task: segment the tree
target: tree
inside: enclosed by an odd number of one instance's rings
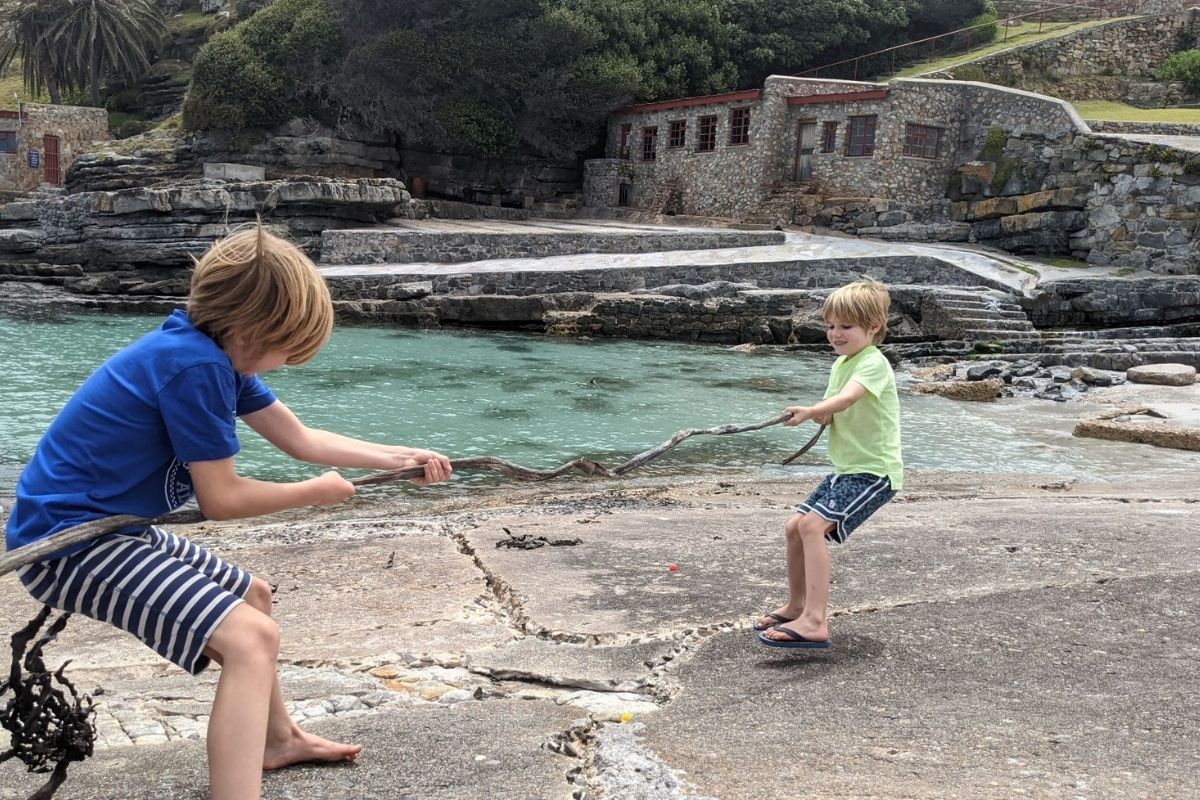
[[[48,36],[49,45],[66,54],[73,84],[90,89],[91,105],[97,107],[101,106],[100,83],[105,74],[117,74],[134,80],[150,67],[149,53],[166,35],[165,23],[154,0],[66,0],[65,14],[54,24]]]
[[[336,105],[321,105],[315,91],[329,73],[337,70],[345,55],[341,33],[325,0],[277,0],[230,29],[217,34],[200,49],[193,63],[193,77],[183,108],[183,125],[189,129],[218,129],[269,128],[301,113],[327,118]]]
[[[600,51],[612,56],[622,58],[636,65],[639,79],[636,95],[639,101],[712,94],[732,90],[738,79],[737,68],[731,58],[730,48],[734,30],[724,19],[728,14],[728,1],[700,2],[693,0],[567,0],[566,6],[581,16],[594,19],[602,38],[598,43]]]
[[[24,87],[35,96],[47,90],[53,103],[60,103],[62,87],[71,83],[64,52],[52,46],[49,39],[56,23],[67,12],[68,0],[3,0],[0,5],[0,72],[4,71],[17,59],[21,61]]]
[[[564,4],[527,0],[416,0],[400,4],[389,0],[338,0],[350,52],[339,71],[331,77],[325,94],[345,112],[376,130],[398,133],[408,145],[499,158],[527,154],[568,158],[595,143],[609,110],[633,98],[639,82],[636,62],[606,46],[605,34],[596,19]]]

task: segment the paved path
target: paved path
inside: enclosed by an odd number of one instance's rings
[[[368,746],[355,766],[295,768],[267,776],[265,798],[563,798],[650,800],[688,797],[733,800],[809,797],[942,798],[1193,798],[1200,692],[1200,558],[1193,479],[1085,484],[1048,477],[925,473],[912,475],[903,495],[835,552],[833,651],[822,654],[787,654],[758,647],[747,627],[750,616],[780,602],[782,529],[791,505],[815,482],[626,482],[607,489],[579,478],[533,489],[498,487],[455,499],[424,492],[423,519],[389,516],[383,489],[337,512],[258,524],[216,525],[190,533],[279,586],[275,610],[283,629],[284,694],[307,727]],[[85,691],[102,687],[100,721],[106,744],[89,763],[74,767],[61,798],[138,800],[206,797],[202,732],[216,674],[190,679],[124,636],[77,618],[53,649],[51,661],[75,658],[68,672]],[[0,631],[13,630],[36,610],[11,578],[0,583]],[[0,766],[0,799],[23,798],[37,781],[11,763]],[[514,534],[580,539],[576,546],[501,550],[505,527]]]

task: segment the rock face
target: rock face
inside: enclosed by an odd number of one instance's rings
[[[300,120],[293,120],[264,134],[259,141],[247,143],[244,139],[218,132],[205,132],[180,136],[167,132],[152,132],[101,147],[76,159],[66,174],[66,186],[71,193],[124,189],[199,178],[206,162],[230,162],[262,166],[268,179],[280,179],[292,176],[318,176],[338,178],[354,178],[365,175],[382,178],[400,175],[400,158],[395,146],[366,130],[353,129],[344,133]]]
[[[319,253],[320,233],[327,228],[357,226],[406,213],[409,196],[403,184],[391,179],[341,180],[309,177],[275,181],[228,183],[217,181],[188,181],[166,188],[144,188],[75,194],[52,199],[13,203],[0,207],[0,277],[60,277],[111,272],[145,272],[155,281],[168,278],[173,270],[187,270],[190,255],[197,255],[233,226],[262,217],[268,225],[279,227],[314,256]],[[94,282],[95,291],[111,290],[110,279]]]
[[[1188,386],[1196,382],[1197,370],[1194,366],[1179,364],[1154,364],[1129,368],[1126,373],[1127,378],[1130,382],[1135,383],[1177,386]]]

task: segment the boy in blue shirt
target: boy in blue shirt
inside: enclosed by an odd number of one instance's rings
[[[808,420],[829,425],[828,454],[834,468],[786,524],[789,602],[756,620],[753,626],[762,645],[793,649],[823,649],[831,646],[826,618],[832,565],[826,541],[843,544],[850,533],[890,500],[903,486],[898,394],[891,366],[877,346],[885,337],[890,299],[885,285],[873,280],[863,280],[842,287],[829,294],[821,309],[829,341],[839,357],[832,367],[823,401],[809,407],[795,406],[784,409],[792,417],[784,425],[793,426]]]
[[[237,474],[234,458],[239,449],[235,426],[238,417],[275,446],[297,459],[332,467],[386,469],[425,465],[419,486],[448,479],[449,459],[432,451],[366,442],[306,427],[256,376],[260,373],[310,360],[328,339],[334,320],[329,290],[312,262],[295,246],[269,234],[260,225],[217,242],[195,265],[186,313],[175,310],[161,326],[110,358],[86,380],[51,424],[18,482],[5,542],[10,550],[88,521],[119,514],[157,517],[195,497],[203,514],[214,521],[250,517],[296,507],[334,504],[352,496],[356,488],[334,470],[294,484],[258,481]],[[303,761],[353,761],[362,747],[329,741],[301,730],[287,715],[275,674],[280,632],[271,617],[272,593],[268,584],[183,538],[156,527],[121,530],[63,550],[18,570],[18,576],[35,600],[108,623],[133,634],[165,658],[196,675],[215,660],[223,665],[206,738],[213,800],[258,800],[263,771]]]

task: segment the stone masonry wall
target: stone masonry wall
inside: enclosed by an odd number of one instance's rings
[[[1057,139],[1027,134],[1006,136],[1001,147],[981,152],[982,160],[962,165],[951,211],[953,218],[972,223],[972,238],[1016,252],[1069,253],[1090,263],[1167,274],[1195,274],[1198,270],[1196,239],[1200,200],[1200,154],[1160,145],[1097,134],[1082,133]]]
[[[715,229],[682,231],[647,231],[635,237],[622,233],[601,232],[589,233],[526,233],[518,236],[510,232],[439,233],[433,234],[417,230],[330,229],[322,233],[321,242],[322,263],[329,264],[417,263],[459,263],[490,259],[513,258],[539,258],[553,256],[604,253],[637,253],[775,245],[784,244],[785,234],[775,231],[747,231]]]
[[[1088,120],[1087,123],[1094,132],[1102,133],[1164,135],[1177,136],[1200,136],[1200,124],[1152,122],[1111,121],[1107,120],[1099,121]]]
[[[44,145],[44,136],[49,135],[59,137],[59,174],[62,179],[76,154],[91,144],[108,138],[108,118],[105,109],[26,103],[15,120],[9,117],[0,118],[0,130],[15,130],[17,134],[17,152],[13,154],[0,154],[0,190],[23,191],[34,189],[46,181]],[[35,168],[30,166],[28,154],[31,150],[39,152],[39,165]]]
[[[641,112],[619,112],[610,117],[606,156],[619,159],[620,131],[623,124],[632,124],[628,154],[633,166],[630,184],[630,205],[639,208],[658,210],[667,209],[684,213],[720,217],[736,216],[761,198],[764,184],[763,163],[758,144],[764,138],[762,105],[758,98],[731,99],[719,94],[710,102],[703,102],[704,98],[694,98],[686,105],[658,108]],[[730,145],[730,116],[734,108],[750,109],[749,144]],[[698,152],[699,119],[716,115],[716,142],[714,151]],[[670,148],[669,131],[672,120],[686,120],[686,135],[684,147]],[[654,160],[643,159],[643,133],[650,127],[658,128]]]
[[[1034,16],[1025,17],[1025,24],[1036,23],[1039,19],[1049,22],[1070,22],[1131,15],[1135,14],[1172,13],[1180,11],[1187,6],[1184,0],[1092,0],[1086,3],[1080,3],[1075,0],[1059,0],[1055,3],[1044,0],[994,0],[997,16],[1001,19],[1041,12]]]
[[[998,83],[1016,84],[1028,76],[1051,74],[1061,76],[1088,75],[1107,73],[1131,75],[1148,74],[1177,49],[1177,33],[1193,25],[1196,11],[1182,13],[1118,20],[1048,40],[1011,48],[967,63],[973,68],[981,68]],[[954,69],[949,69],[928,77],[953,78]]]

